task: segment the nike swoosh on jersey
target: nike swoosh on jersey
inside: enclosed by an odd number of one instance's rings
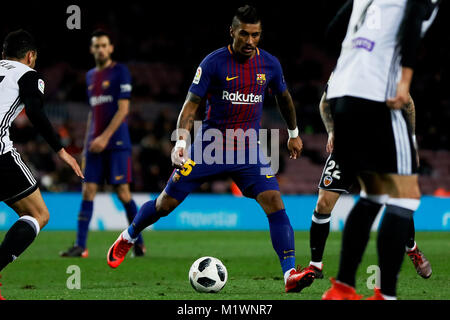
[[[239,77],[240,76],[231,77],[231,78],[227,76],[226,79],[226,81],[230,81]]]
[[[275,176],[273,175],[266,175],[266,178],[270,179],[268,178],[272,178]]]

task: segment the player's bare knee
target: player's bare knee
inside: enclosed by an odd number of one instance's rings
[[[83,200],[89,201],[93,201],[95,197],[97,191],[97,187],[95,184],[89,183],[84,183],[82,189],[82,194]]]
[[[318,202],[317,202],[315,210],[317,213],[324,214],[331,214],[332,211],[334,207],[334,202],[326,198],[319,198]]]
[[[45,226],[46,226],[49,220],[50,216],[48,209],[45,207],[39,207],[37,208],[33,208],[28,214],[37,220],[41,229]]]
[[[264,211],[268,214],[284,209],[284,205],[282,201],[281,196],[279,191],[271,190],[270,191],[266,191],[261,193],[257,196],[257,200],[258,202],[262,207]]]
[[[156,209],[159,214],[160,212],[160,215],[165,216],[169,214],[171,212],[178,206],[179,202],[179,201],[175,199],[164,193],[157,198],[156,203]]]
[[[116,189],[116,193],[119,199],[122,203],[127,203],[131,201],[132,197],[131,198],[131,193],[128,187],[121,186],[117,186]]]

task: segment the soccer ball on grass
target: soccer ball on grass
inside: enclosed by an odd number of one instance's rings
[[[212,257],[206,256],[198,259],[193,263],[189,271],[189,280],[192,286],[196,291],[200,292],[215,293],[220,291],[225,285],[227,281],[228,277],[227,269],[224,265],[219,259]]]

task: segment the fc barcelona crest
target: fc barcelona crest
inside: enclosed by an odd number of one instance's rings
[[[107,89],[110,85],[110,81],[106,80],[102,82],[102,87],[103,89]]]
[[[325,186],[326,187],[327,187],[331,184],[333,180],[331,176],[327,176],[325,177],[324,178],[323,182]]]
[[[256,80],[258,85],[264,85],[266,82],[266,75],[264,74],[257,74],[257,78]]]

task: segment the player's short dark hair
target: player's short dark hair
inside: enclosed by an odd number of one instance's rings
[[[6,57],[20,59],[24,58],[28,51],[37,51],[37,45],[32,35],[28,32],[22,29],[20,29],[9,33],[5,38],[3,45],[3,53]]]
[[[91,40],[94,37],[99,37],[106,36],[109,40],[111,44],[113,44],[113,40],[111,34],[107,31],[103,29],[97,29],[93,31],[91,35]]]
[[[232,26],[233,28],[237,27],[240,23],[255,24],[260,23],[261,19],[255,7],[248,5],[244,5],[246,6],[240,7],[238,8],[232,20]]]

